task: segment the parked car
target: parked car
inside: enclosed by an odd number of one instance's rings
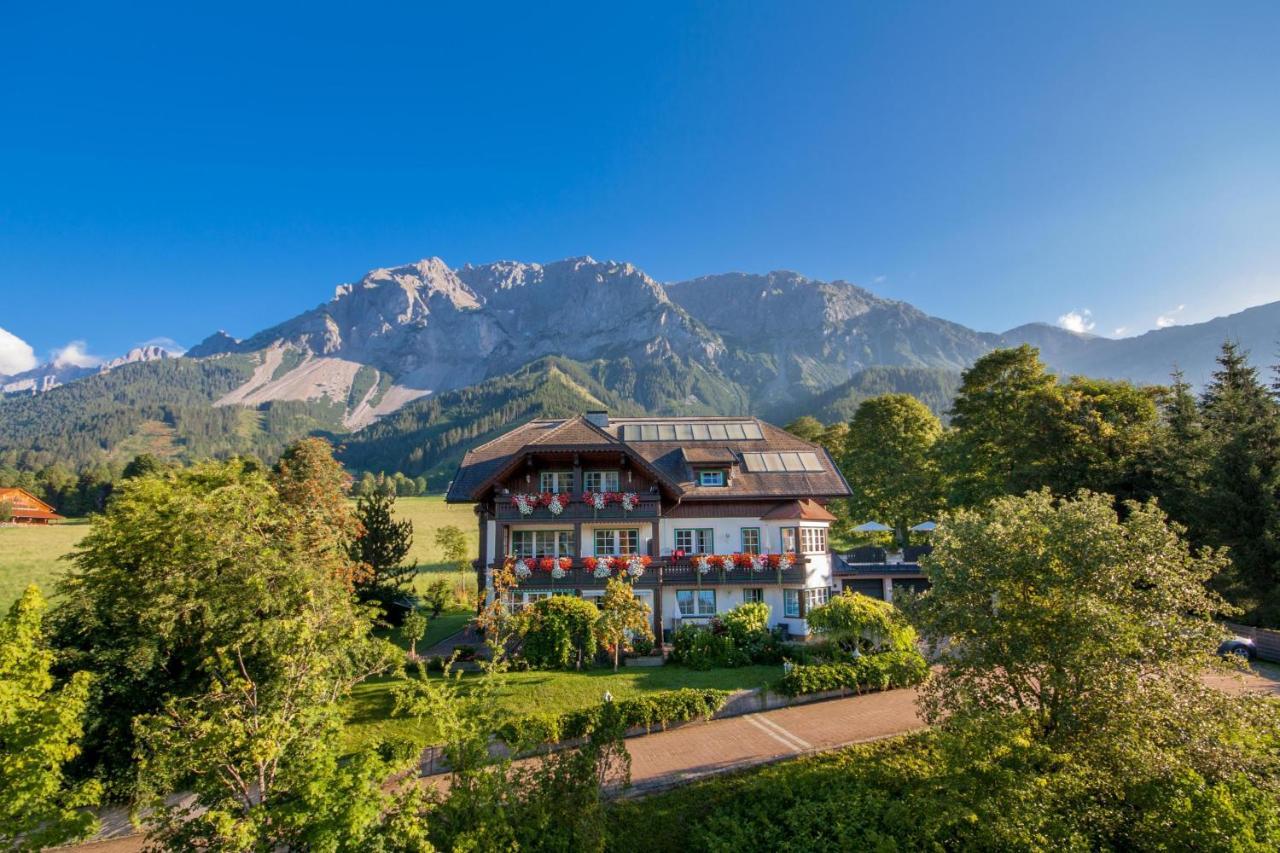
[[[1222,642],[1216,651],[1219,656],[1235,655],[1252,662],[1256,657],[1256,646],[1254,640],[1244,637],[1236,636]]]

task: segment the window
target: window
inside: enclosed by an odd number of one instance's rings
[[[638,553],[638,529],[596,529],[594,533],[595,549],[595,556],[611,556]]]
[[[759,528],[741,528],[742,553],[751,554],[761,554],[761,532]]]
[[[781,529],[782,548],[783,552],[789,553],[793,553],[797,552],[797,528],[790,527]]]
[[[826,528],[812,527],[805,527],[801,529],[803,549],[804,553],[825,553],[827,548],[827,533]]]
[[[801,612],[800,606],[801,596],[800,598],[801,590],[793,589],[783,589],[784,611],[785,618],[800,618]]]
[[[676,529],[674,533],[675,548],[690,554],[707,554],[714,553],[714,531],[710,529]]]
[[[699,472],[699,485],[706,487],[716,487],[725,485],[725,472],[722,470],[703,470]]]
[[[572,530],[513,530],[511,534],[511,554],[517,557],[576,556]]]
[[[743,603],[763,603],[763,588],[744,588],[743,593]]]
[[[677,606],[681,617],[713,616],[716,612],[716,603],[715,590],[704,589],[702,590],[676,590],[676,598]]]
[[[828,601],[829,590],[825,587],[809,589],[804,590],[805,611],[806,613],[813,608],[823,605]]]
[[[540,473],[540,492],[567,493],[573,490],[573,473],[569,471],[544,471]]]
[[[619,471],[587,471],[584,475],[584,490],[595,492],[616,492],[620,490]]]

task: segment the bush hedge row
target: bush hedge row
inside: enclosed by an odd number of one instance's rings
[[[839,663],[793,666],[778,683],[777,690],[785,695],[794,696],[844,688],[859,692],[914,686],[924,681],[928,673],[928,664],[918,652],[913,650],[886,652],[862,656],[849,663]]]
[[[710,716],[724,707],[732,691],[685,688],[614,701],[625,727],[665,728],[669,724]],[[557,714],[531,714],[513,718],[503,725],[496,734],[511,746],[526,747],[587,736],[594,730],[600,711],[598,706]]]

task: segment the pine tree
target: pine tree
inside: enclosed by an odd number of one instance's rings
[[[1155,443],[1154,460],[1156,487],[1163,508],[1173,519],[1187,526],[1190,537],[1200,545],[1204,526],[1202,517],[1208,470],[1212,453],[1201,410],[1189,384],[1180,370],[1174,370],[1171,387],[1161,403],[1160,439]]]
[[[1202,396],[1202,409],[1213,457],[1208,468],[1203,515],[1200,522],[1213,544],[1229,546],[1234,568],[1218,582],[1228,597],[1246,608],[1250,619],[1273,622],[1280,618],[1280,488],[1280,408],[1260,379],[1256,369],[1248,363],[1248,354],[1229,341],[1224,343],[1213,379]]]
[[[413,542],[413,528],[410,520],[396,521],[394,514],[396,496],[392,491],[378,490],[371,494],[362,496],[357,501],[356,516],[364,530],[363,535],[352,543],[351,558],[367,567],[364,577],[356,586],[357,595],[364,601],[377,601],[385,605],[404,594],[417,570],[416,563],[403,563]]]

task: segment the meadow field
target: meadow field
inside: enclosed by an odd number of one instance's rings
[[[29,583],[36,582],[47,597],[53,597],[54,582],[69,568],[69,563],[61,558],[71,552],[90,527],[89,519],[74,519],[45,526],[0,526],[0,608],[7,610]],[[433,578],[443,576],[471,591],[475,589],[475,575],[470,569],[460,574],[457,567],[446,564],[434,543],[435,531],[448,524],[461,528],[467,537],[469,560],[479,551],[476,519],[469,505],[447,505],[441,496],[398,498],[396,504],[397,516],[414,522],[414,542],[408,559],[418,562],[420,572],[414,587],[420,590]]]

